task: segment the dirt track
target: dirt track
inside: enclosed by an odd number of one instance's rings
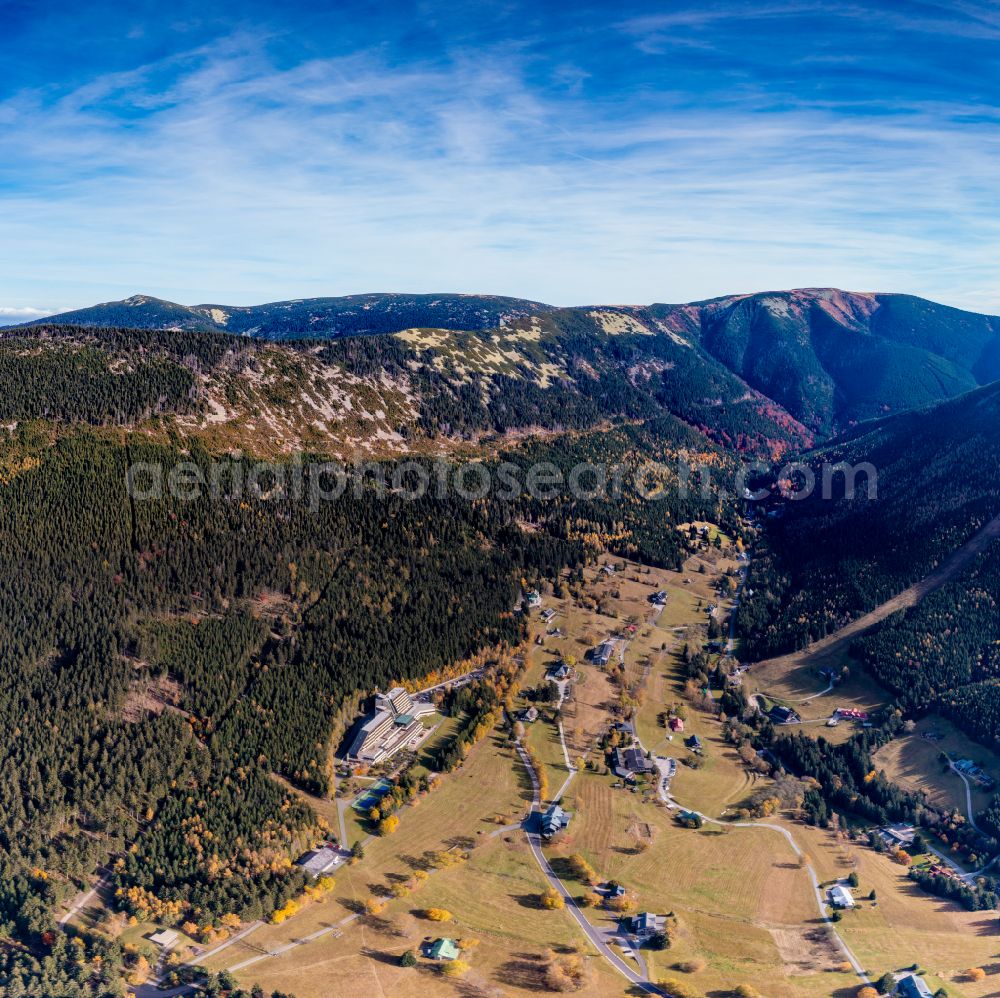
[[[803,666],[818,666],[842,653],[853,639],[866,632],[896,612],[915,606],[926,596],[940,588],[959,574],[995,539],[1000,538],[1000,516],[997,516],[954,552],[935,570],[919,581],[869,612],[822,639],[797,652],[762,661],[754,666],[755,671],[799,668]]]

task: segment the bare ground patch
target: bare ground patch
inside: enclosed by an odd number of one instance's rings
[[[783,962],[785,974],[790,976],[808,974],[824,971],[839,963],[843,958],[833,942],[827,929],[822,926],[804,927],[771,927],[769,930]]]
[[[180,702],[183,691],[181,684],[169,676],[163,676],[158,678],[146,677],[136,681],[127,695],[122,708],[122,719],[132,723],[139,723],[151,714],[159,716],[165,709],[176,708]]]

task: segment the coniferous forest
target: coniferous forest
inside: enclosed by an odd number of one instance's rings
[[[526,346],[523,369],[470,374],[453,355],[424,352],[391,337],[340,339],[307,351],[358,376],[405,378],[419,403],[402,439],[470,441],[492,434],[481,468],[494,477],[542,466],[562,474],[589,464],[611,472],[600,490],[558,488],[550,495],[487,490],[478,498],[435,487],[413,500],[405,487],[427,460],[417,455],[390,488],[397,461],[317,503],[309,487],[323,454],[279,463],[250,489],[252,459],[183,435],[172,418],[204,412],[204,372],[253,370],[259,347],[223,334],[42,328],[37,342],[18,334],[0,340],[0,406],[9,425],[0,441],[0,718],[9,736],[0,755],[0,929],[22,947],[2,955],[0,982],[10,993],[119,994],[123,953],[112,940],[54,933],[56,912],[101,867],[122,912],[165,924],[211,926],[268,917],[304,888],[294,859],[327,831],[288,783],[314,794],[330,793],[332,752],[369,693],[523,639],[519,591],[607,551],[658,566],[679,567],[689,548],[673,525],[706,519],[739,536],[746,508],[734,491],[737,454],[781,456],[807,437],[781,409],[751,395],[725,368],[664,337],[603,335],[572,313],[559,319],[558,334]],[[766,526],[739,622],[750,656],[762,657],[821,636],[924,574],[984,523],[999,493],[992,464],[965,467],[960,490],[951,489],[965,450],[946,445],[957,428],[988,454],[995,392],[986,389],[937,409],[863,427],[816,458],[877,463],[883,501],[784,502],[786,514]],[[911,819],[935,828],[950,820],[872,772],[872,754],[910,716],[938,709],[985,743],[994,741],[1000,694],[994,597],[999,563],[994,549],[912,612],[889,620],[854,649],[874,675],[900,698],[873,731],[836,748],[819,739],[778,737],[766,722],[752,737],[787,772],[814,779],[802,809],[818,825],[847,812],[869,823]],[[495,720],[497,703],[465,692],[445,706],[465,720],[436,763],[449,770]],[[184,469],[202,488],[129,493],[129,468]],[[992,809],[983,816],[984,837],[950,825],[947,832],[970,854],[994,848],[1000,824]],[[579,375],[543,388],[530,372],[541,362]],[[905,449],[913,434],[925,444],[927,464],[917,473]],[[473,353],[495,334],[456,334]],[[992,896],[976,894],[962,903],[988,906]],[[742,409],[716,403],[739,392]],[[546,429],[509,440],[503,433]],[[269,403],[290,404],[275,388]]]
[[[104,864],[122,911],[166,924],[219,925],[224,918],[263,919],[302,889],[304,879],[292,861],[323,833],[312,811],[274,777],[279,775],[313,794],[330,791],[331,752],[369,691],[430,673],[486,648],[518,643],[524,627],[516,611],[522,580],[552,578],[606,548],[675,566],[685,555],[665,521],[727,516],[714,483],[684,492],[671,480],[656,503],[640,501],[632,480],[642,454],[659,461],[695,450],[722,460],[703,436],[678,422],[621,428],[512,450],[491,461],[525,469],[542,460],[565,467],[586,459],[622,461],[624,489],[612,498],[463,498],[452,489],[413,500],[369,482],[353,483],[338,498],[312,504],[308,490],[237,490],[249,459],[214,457],[197,446],[183,449],[109,431],[20,422],[4,442],[0,513],[0,718],[8,733],[0,759],[0,925],[27,948],[2,958],[0,980],[12,995],[32,980],[69,994],[110,994],[120,952],[95,939],[53,949],[54,913]],[[126,486],[130,466],[173,468],[185,461],[221,484],[197,498],[131,496]]]

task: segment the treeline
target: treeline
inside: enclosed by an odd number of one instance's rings
[[[258,652],[270,631],[267,621],[255,617],[244,609],[225,613],[217,617],[203,617],[195,613],[178,621],[152,621],[142,630],[138,644],[139,659],[152,663],[151,676],[174,676],[183,686],[181,705],[193,714],[208,732],[244,691],[250,678],[252,657]]]
[[[1000,621],[997,602],[1000,591],[1000,543],[994,542],[963,574],[924,598],[918,606],[894,615],[854,643],[851,651],[882,684],[894,692],[900,707],[916,717],[932,712],[943,714],[974,739],[992,749],[1000,749]],[[1000,798],[996,798],[979,820],[994,835],[1000,838]]]
[[[13,946],[0,947],[0,993],[7,998],[34,998],[38,996],[57,996],[61,998],[125,998],[127,991],[124,982],[125,952],[120,942],[98,938],[59,935],[42,956]]]
[[[783,768],[797,776],[808,776],[819,785],[807,794],[803,806],[808,822],[827,828],[833,812],[853,815],[877,826],[898,821],[915,822],[925,809],[922,798],[906,791],[877,772],[872,758],[875,751],[892,738],[892,727],[879,727],[859,734],[840,745],[834,745],[821,738],[814,738],[799,732],[792,735],[779,734],[769,725],[764,739],[770,752]]]
[[[918,606],[892,616],[876,629],[855,642],[853,651],[881,683],[893,691],[908,708],[918,713],[941,708],[961,719],[962,726],[976,731],[976,737],[996,745],[996,697],[989,684],[980,688],[982,681],[1000,677],[1000,606],[1000,545],[996,542],[960,577],[925,597]],[[982,704],[976,707],[977,689],[981,690]]]
[[[961,905],[968,911],[995,910],[1000,904],[1000,899],[993,879],[984,877],[971,886],[956,877],[934,872],[924,868],[910,868],[909,877],[925,891],[936,896],[941,897]]]
[[[524,624],[513,611],[522,577],[552,577],[589,557],[584,543],[521,530],[509,505],[489,499],[472,503],[452,494],[411,501],[366,487],[310,510],[307,496],[208,495],[190,502],[170,497],[129,500],[124,483],[132,460],[170,468],[181,458],[207,466],[210,456],[132,441],[126,449],[101,436],[79,432],[48,439],[20,436],[8,445],[33,458],[0,484],[0,722],[9,734],[0,755],[0,931],[45,954],[57,904],[74,893],[96,867],[118,854],[114,884],[123,908],[170,923],[191,920],[200,927],[218,924],[223,916],[260,917],[298,891],[302,877],[291,862],[319,833],[313,814],[271,777],[274,770],[319,793],[329,788],[329,756],[347,703],[398,678],[419,677],[489,647],[520,642]],[[145,701],[150,685],[166,678],[179,686],[179,709]],[[470,704],[471,738],[485,716]]]
[[[245,922],[265,918],[302,890],[306,876],[290,862],[321,834],[315,818],[307,806],[281,788],[261,767],[246,766],[227,771],[222,757],[211,772],[189,776],[187,785],[165,798],[149,826],[114,868],[114,884],[121,907],[145,921],[150,919],[170,923],[190,921],[199,926],[218,925],[225,914],[236,914]]]
[[[228,916],[263,917],[301,890],[301,875],[292,860],[324,830],[275,772],[316,793],[329,791],[331,750],[360,695],[399,679],[417,678],[496,646],[514,647],[524,639],[523,619],[514,611],[523,579],[539,581],[577,570],[604,548],[673,565],[684,555],[686,539],[669,524],[707,518],[738,529],[720,482],[702,482],[695,472],[691,490],[680,489],[672,463],[665,473],[661,499],[650,502],[633,483],[617,496],[504,500],[491,493],[475,501],[433,489],[417,501],[366,485],[313,505],[308,491],[278,490],[267,498],[225,487],[248,472],[247,460],[216,460],[196,443],[184,451],[132,434],[124,445],[99,430],[47,433],[36,424],[20,426],[0,442],[0,720],[9,735],[0,751],[0,928],[40,963],[52,953],[55,910],[109,860],[120,906],[141,916],[206,929]],[[526,466],[534,461],[620,463],[632,474],[648,459],[665,464],[681,457],[722,469],[726,458],[693,429],[668,416],[643,426],[557,439],[502,456]],[[513,670],[499,669],[486,684],[452,694],[446,704],[464,723],[437,763],[449,769],[489,730],[515,681]],[[206,474],[222,466],[223,489],[194,498],[129,496],[126,471],[137,462],[167,472],[184,460]],[[118,333],[139,353],[155,353],[158,333]],[[208,352],[182,362],[189,373],[216,356]],[[159,687],[175,691],[164,701],[149,697]]]
[[[361,693],[523,639],[523,619],[514,612],[523,579],[541,581],[577,569],[599,549],[636,550],[668,562],[683,554],[684,536],[661,525],[698,515],[728,521],[720,494],[671,490],[648,510],[633,489],[615,522],[613,500],[579,501],[562,493],[550,500],[465,500],[450,490],[414,501],[365,485],[313,508],[291,489],[268,499],[222,492],[187,501],[169,496],[128,499],[125,472],[133,461],[170,468],[183,457],[207,470],[211,457],[195,446],[188,454],[133,438],[126,449],[96,433],[17,437],[11,444],[35,459],[4,481],[0,523],[0,666],[4,682],[0,718],[11,735],[1,757],[0,908],[4,931],[45,953],[55,907],[111,856],[119,905],[141,917],[211,927],[227,916],[264,917],[301,889],[301,876],[291,861],[322,833],[311,812],[271,776],[275,771],[315,793],[328,791],[330,750],[341,732],[343,708]],[[575,437],[577,450],[533,448],[522,459],[562,461],[675,454],[704,440],[680,423]],[[450,694],[444,706],[464,722],[435,763],[450,769],[491,729],[517,679],[512,665],[490,669],[486,681]],[[144,699],[160,680],[168,680],[177,707]],[[544,529],[522,529],[526,516]]]
[[[789,735],[774,726],[763,714],[747,712],[745,697],[740,690],[730,693],[724,712],[734,720],[727,722],[727,735],[741,750],[741,756],[766,760],[774,769],[779,785],[785,773],[802,780],[801,799],[795,802],[807,822],[825,828],[843,817],[877,827],[896,822],[912,824],[938,839],[941,848],[953,850],[974,868],[1000,848],[996,835],[980,833],[962,814],[932,805],[923,794],[909,792],[889,780],[873,761],[876,750],[907,731],[901,710],[886,708],[873,719],[873,725],[836,746],[822,737],[812,738],[800,732]],[[749,746],[754,752],[742,751]]]
[[[677,569],[689,553],[688,539],[674,526],[687,522],[706,520],[716,523],[733,536],[742,533],[738,511],[730,496],[737,472],[736,460],[709,444],[704,436],[674,417],[662,417],[644,424],[542,441],[530,441],[515,450],[502,453],[501,458],[522,470],[551,464],[564,481],[572,482],[574,469],[592,468],[578,473],[576,494],[565,485],[552,501],[523,494],[516,503],[521,518],[544,525],[551,534],[655,565]]]
[[[511,661],[491,666],[484,677],[447,693],[439,708],[449,716],[461,718],[461,724],[458,730],[438,748],[435,757],[435,767],[442,772],[451,771],[460,766],[473,746],[489,734],[500,720],[504,704],[513,696],[517,689],[517,676],[522,667]]]

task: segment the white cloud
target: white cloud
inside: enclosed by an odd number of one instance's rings
[[[509,51],[446,64],[387,65],[376,51],[276,68],[253,37],[241,36],[133,72],[102,77],[53,103],[42,94],[20,94],[0,107],[6,143],[20,151],[16,165],[0,165],[0,185],[14,168],[1,198],[0,294],[16,300],[93,302],[142,292],[186,302],[246,303],[281,298],[378,290],[498,292],[557,302],[691,300],[732,291],[824,284],[915,293],[1000,312],[999,279],[1000,221],[982,206],[998,203],[998,133],[962,117],[969,109],[927,104],[846,118],[831,107],[768,108],[753,92],[711,109],[666,96],[591,100],[562,92],[557,99],[527,85],[525,65]]]
[[[0,325],[9,325],[34,320],[54,313],[51,311],[25,306],[4,306],[0,305]]]

